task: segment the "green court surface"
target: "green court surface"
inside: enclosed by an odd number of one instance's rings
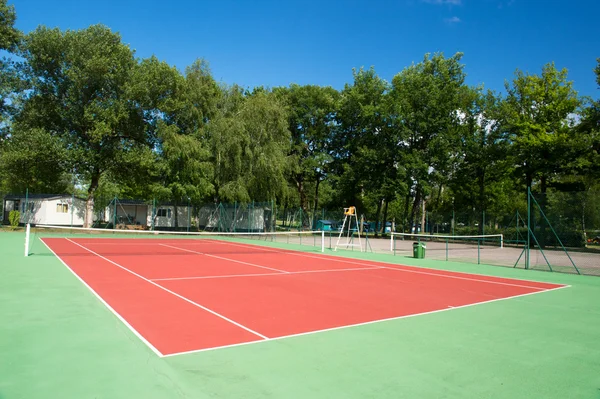
[[[117,318],[49,251],[24,258],[24,232],[8,232],[0,229],[0,399],[69,398],[422,398],[600,398],[600,278],[479,265],[423,260],[378,254],[345,253],[345,255],[387,262],[571,285],[567,288],[441,312],[267,342],[163,358],[157,356]]]

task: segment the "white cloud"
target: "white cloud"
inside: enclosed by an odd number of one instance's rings
[[[449,5],[460,5],[462,4],[462,0],[422,0],[423,2],[431,4],[442,5],[446,4]]]
[[[461,21],[461,19],[455,16],[454,16],[450,18],[446,18],[444,21],[449,24],[453,24],[460,23]]]

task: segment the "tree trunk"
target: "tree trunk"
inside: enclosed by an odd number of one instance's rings
[[[380,216],[382,205],[383,198],[378,202],[375,219],[376,222],[375,235],[376,238],[378,236],[378,232],[379,230],[377,226],[378,225],[380,220]]]
[[[93,226],[93,222],[94,206],[95,192],[98,188],[100,176],[100,171],[94,171],[91,180],[90,185],[88,189],[88,194],[86,204],[86,210],[85,214],[84,227],[88,228]],[[113,228],[117,228],[114,225]]]
[[[321,180],[321,175],[318,175],[316,180],[315,195],[314,207],[313,218],[314,219],[316,218],[318,208],[319,196],[319,188]],[[316,230],[316,224],[314,220],[313,220],[313,224],[312,228]]]
[[[409,192],[406,196],[404,205],[404,212],[402,224],[402,232],[407,233],[405,232],[410,232],[410,230],[407,230],[407,226],[409,207],[410,198],[410,194]]]
[[[389,202],[388,198],[385,198],[385,204],[383,217],[382,226],[382,234],[385,234],[386,225],[388,212],[388,208]]]
[[[302,213],[301,222],[301,227],[306,227],[306,223],[308,218],[308,211],[307,213],[308,205],[308,201],[303,182],[304,178],[299,174],[296,178],[296,183],[300,199],[300,205]]]
[[[414,225],[414,221],[415,223],[418,207],[421,201],[421,195],[420,188],[417,188],[416,191],[414,200],[413,205],[411,211],[409,222],[409,230],[412,234],[412,228],[415,227],[415,233],[417,233],[417,229]]]

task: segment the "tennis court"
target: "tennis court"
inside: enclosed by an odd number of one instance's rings
[[[261,341],[390,319],[440,311],[518,296],[536,294],[566,286],[446,272],[424,271],[413,268],[375,262],[358,261],[286,250],[275,250],[251,244],[210,239],[194,240],[106,238],[45,238],[44,242],[91,290],[161,356]]]
[[[424,397],[556,397],[569,392],[579,394],[570,397],[597,397],[599,378],[600,306],[591,298],[600,293],[598,278],[469,265],[453,264],[365,253],[324,251],[316,233],[276,240],[237,236],[219,237],[215,235],[180,237],[55,233],[34,233],[30,258],[12,256],[6,279],[13,283],[3,291],[5,316],[24,314],[24,320],[4,330],[9,340],[3,345],[12,366],[4,365],[2,374],[13,377],[0,383],[0,392],[7,397],[39,397],[50,388],[57,397],[266,397]],[[11,240],[15,254],[23,235],[3,232],[0,239]],[[26,387],[26,379],[37,375],[37,382]]]

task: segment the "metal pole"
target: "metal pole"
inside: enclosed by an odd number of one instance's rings
[[[483,210],[482,213],[482,234],[485,235],[485,210]]]
[[[114,214],[113,215],[113,229],[116,229],[117,227],[117,196],[115,196],[113,200],[114,201],[113,210]]]
[[[188,196],[188,206],[187,213],[188,219],[187,228],[187,232],[191,231],[190,230],[191,219],[190,208],[190,199]]]
[[[27,187],[26,191],[25,208],[23,214],[23,219],[24,223],[29,223],[29,218],[28,214],[29,210],[28,201],[28,189]]]
[[[527,225],[528,223],[527,230],[527,245],[525,263],[525,269],[529,269],[530,263],[530,250],[531,228],[531,199],[530,201],[531,193],[531,188],[527,186]]]
[[[155,206],[156,201],[154,197],[153,200],[151,217],[151,230],[154,231],[155,227],[156,208],[156,204]]]
[[[73,225],[74,209],[74,192],[72,193],[71,210],[71,222],[70,224],[72,229]]]

